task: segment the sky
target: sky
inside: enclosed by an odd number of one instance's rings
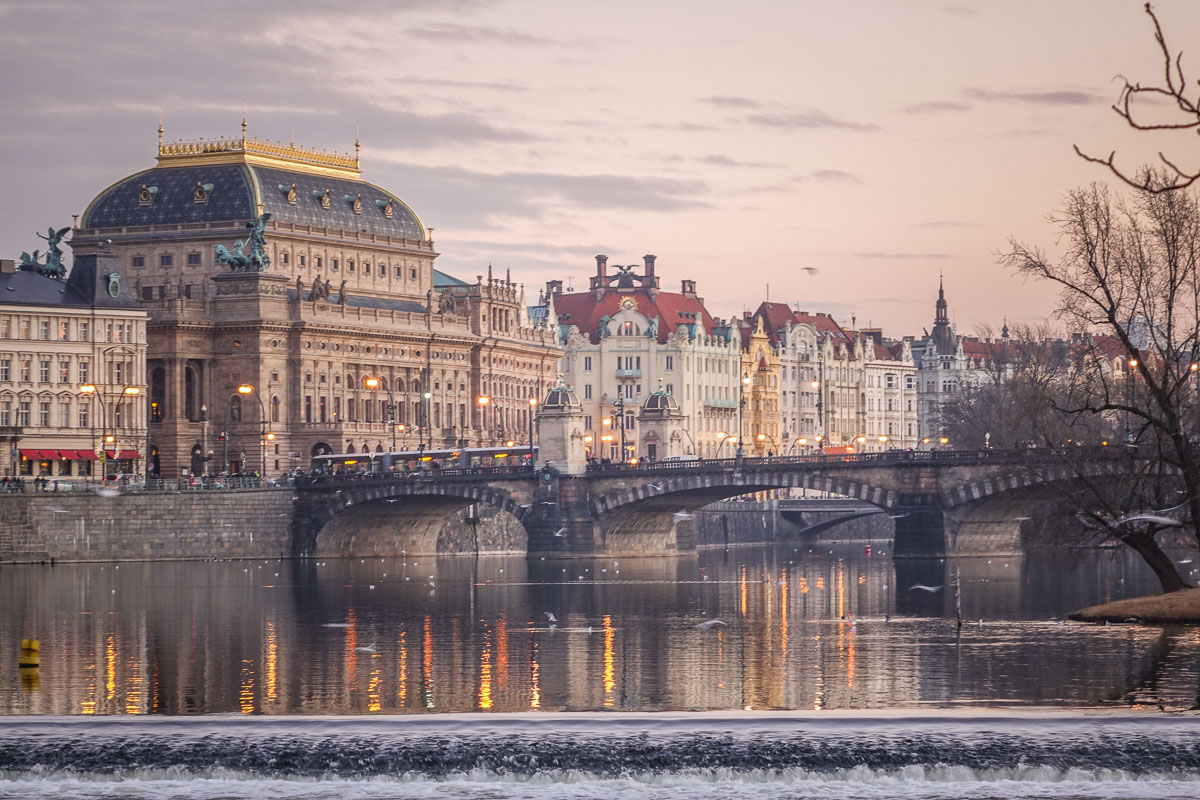
[[[0,0],[0,175],[0,258],[42,246],[34,231],[63,226],[108,184],[153,165],[160,113],[168,140],[238,136],[244,107],[251,136],[349,152],[359,131],[363,177],[402,197],[434,231],[438,269],[463,278],[508,268],[533,298],[547,279],[585,290],[599,252],[624,265],[655,253],[663,290],[679,291],[679,280],[694,279],[712,314],[724,317],[754,309],[764,298],[830,314],[845,324],[881,326],[891,336],[918,335],[931,325],[940,274],[958,332],[1047,318],[1057,300],[1051,287],[1014,278],[997,261],[1011,238],[1056,249],[1047,216],[1071,187],[1109,179],[1104,170],[1075,156],[1072,144],[1135,168],[1164,148],[1184,163],[1200,162],[1194,134],[1134,135],[1112,111],[1124,75],[1147,84],[1161,78],[1162,60],[1140,0],[861,0],[857,1],[557,0],[357,0],[350,2],[203,0]],[[1184,67],[1200,78],[1200,50],[1187,51],[1200,29],[1200,2],[1163,0],[1154,4],[1170,46],[1184,48]]]

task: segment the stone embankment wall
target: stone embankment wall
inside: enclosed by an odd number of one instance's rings
[[[289,554],[293,491],[289,489],[127,494],[111,497],[88,494],[28,494],[0,496],[0,562],[153,560],[227,558],[273,558]]]

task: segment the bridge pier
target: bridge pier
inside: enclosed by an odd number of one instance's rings
[[[938,494],[899,494],[892,513],[895,524],[895,538],[892,553],[897,557],[922,557],[947,554],[946,516]]]

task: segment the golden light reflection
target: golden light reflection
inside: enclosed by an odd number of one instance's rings
[[[530,707],[536,709],[540,707],[540,669],[537,657],[538,643],[533,641],[531,647],[530,688]]]
[[[823,591],[826,587],[825,586],[824,578],[825,577],[821,576],[817,578],[816,584],[816,588]]]
[[[492,695],[492,637],[490,632],[485,628],[480,656],[480,677],[478,693],[478,707],[483,710],[491,709],[493,704]]]
[[[357,641],[356,614],[354,609],[348,609],[346,617],[346,631],[344,643],[344,671],[349,681],[348,692],[354,693],[356,685],[356,673],[357,657],[356,653]]]
[[[781,572],[780,620],[781,642],[781,653],[784,669],[786,665],[788,654],[789,636],[788,603],[789,586],[787,570],[785,567]]]
[[[89,660],[85,663],[84,667],[86,678],[86,694],[90,699],[81,701],[81,705],[80,714],[91,715],[96,714],[96,708],[97,704],[96,697],[97,684],[96,679],[96,670],[97,666],[94,660],[90,660],[91,653],[89,652]]]
[[[611,615],[605,615],[603,619],[604,635],[604,663],[603,682],[605,697],[603,703],[604,707],[610,707],[614,704],[613,691],[615,686],[614,671],[614,647],[615,630],[612,624]]]
[[[746,568],[744,564],[740,571],[739,584],[740,614],[744,617],[747,613],[747,593]]]
[[[124,707],[125,713],[130,714],[141,714],[143,698],[142,687],[143,680],[140,663],[135,658],[131,658],[128,665],[129,678]]]
[[[433,642],[431,616],[427,614],[424,618],[422,648],[423,646],[422,661],[422,682],[424,693],[424,703],[427,709],[431,709],[435,707],[434,698],[433,669],[434,665],[433,656]]]
[[[810,588],[806,577],[802,576],[799,580],[799,589],[802,594],[809,594]]]
[[[252,714],[255,710],[254,685],[255,687],[253,664],[253,660],[243,658],[240,679],[240,684],[238,698],[240,709],[243,714]]]
[[[267,687],[267,701],[274,704],[277,700],[277,640],[274,623],[266,620],[267,636],[266,681]]]
[[[398,676],[398,697],[402,706],[404,705],[407,698],[407,663],[408,657],[406,636],[406,632],[401,631],[399,637]]]
[[[377,667],[370,672],[368,686],[367,690],[368,704],[367,708],[369,712],[378,712],[382,709],[380,692],[381,678],[381,669]]]
[[[105,676],[106,700],[111,700],[114,698],[116,689],[115,678],[116,658],[115,641],[114,636],[111,632],[106,639],[105,664]]]
[[[500,614],[497,619],[496,626],[496,653],[495,676],[497,693],[502,692],[507,686],[509,662],[507,627],[507,622],[504,615]]]
[[[836,598],[837,606],[837,615],[839,619],[845,618],[845,579],[844,564],[839,562],[837,568]]]

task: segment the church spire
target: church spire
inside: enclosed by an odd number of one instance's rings
[[[948,305],[945,299],[943,277],[939,274],[939,288],[938,299],[936,303],[935,325],[939,323],[949,323],[948,310]]]

